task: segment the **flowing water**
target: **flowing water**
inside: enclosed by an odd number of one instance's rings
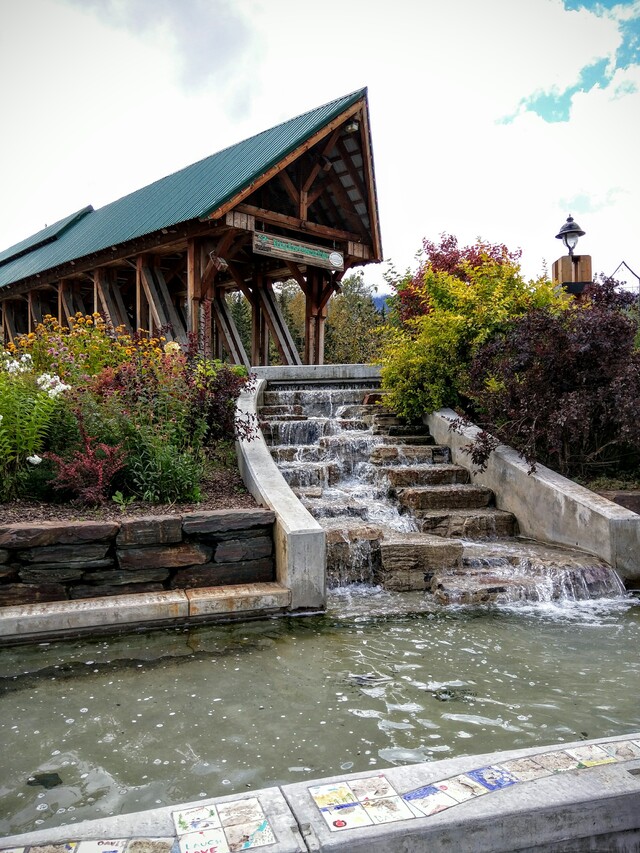
[[[498,608],[433,608],[420,593],[395,594],[367,586],[335,590],[326,616],[282,619],[4,649],[0,661],[0,835],[349,771],[357,772],[459,755],[621,734],[640,731],[640,658],[640,608],[632,598]]]

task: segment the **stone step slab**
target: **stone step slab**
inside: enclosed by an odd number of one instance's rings
[[[450,450],[446,446],[433,444],[429,445],[421,444],[415,446],[389,443],[385,443],[375,446],[371,451],[369,459],[370,463],[375,465],[432,464],[448,463],[450,459]]]
[[[399,503],[406,508],[414,510],[435,509],[445,508],[450,509],[470,509],[483,508],[489,505],[493,498],[493,494],[491,490],[485,487],[465,484],[406,487],[395,489],[395,495]]]
[[[470,478],[468,470],[461,466],[450,464],[427,464],[387,466],[380,469],[392,487],[408,487],[426,485],[442,485],[467,484]]]
[[[511,513],[491,507],[482,509],[468,510],[463,509],[451,510],[436,509],[430,510],[415,510],[414,514],[422,531],[428,533],[449,538],[484,539],[491,537],[510,537],[516,535],[518,530],[516,517]]]
[[[463,548],[462,542],[421,533],[398,533],[396,537],[386,539],[380,544],[381,560],[381,569],[377,580],[386,590],[400,591],[429,590],[434,572],[447,569],[451,570],[462,566]]]

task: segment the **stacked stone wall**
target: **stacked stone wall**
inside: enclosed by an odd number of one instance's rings
[[[39,602],[82,599],[103,596],[274,581],[275,577],[273,538],[274,512],[263,509],[194,512],[183,515],[154,516],[108,521],[53,522],[0,525],[0,607]]]

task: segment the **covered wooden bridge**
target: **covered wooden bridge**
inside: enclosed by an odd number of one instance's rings
[[[88,206],[0,253],[0,295],[1,331],[5,343],[33,329],[47,313],[65,323],[77,313],[100,312],[113,326],[158,333],[186,345],[190,333],[198,333],[211,353],[244,366],[267,364],[269,336],[277,347],[283,364],[322,364],[327,304],[346,271],[352,267],[382,260],[367,95],[365,88],[317,108],[219,152],[99,209]],[[305,294],[305,353],[298,353],[274,295],[273,283],[293,278]],[[252,313],[251,353],[246,353],[224,294],[239,290],[249,300]]]

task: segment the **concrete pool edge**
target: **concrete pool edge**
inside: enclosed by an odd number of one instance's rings
[[[260,804],[275,840],[233,849],[264,848],[275,853],[342,850],[392,853],[398,850],[442,850],[471,851],[490,850],[494,853],[522,850],[570,851],[604,849],[615,851],[638,850],[640,838],[640,733],[504,751],[366,771],[295,783],[128,814],[14,835],[0,839],[0,850],[106,839],[166,838],[178,850],[173,813],[206,806],[217,806],[251,800]],[[352,828],[332,829],[308,789],[385,778],[401,798],[462,774],[469,774],[517,759],[534,759],[574,750],[583,752],[609,744],[634,744],[635,756],[563,771],[493,789],[437,813]],[[608,846],[583,846],[594,840],[604,842]]]

